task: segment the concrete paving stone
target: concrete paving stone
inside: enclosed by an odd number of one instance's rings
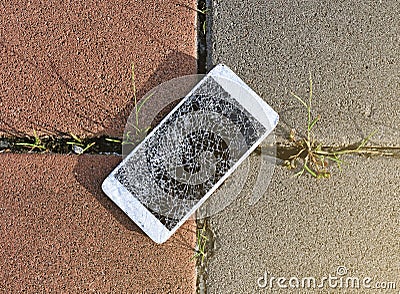
[[[90,293],[194,293],[196,280],[194,261],[191,261],[195,239],[195,224],[189,221],[163,245],[157,245],[135,226],[124,213],[117,208],[101,191],[101,182],[120,161],[120,157],[91,155],[75,156],[20,154],[0,154],[2,164],[0,182],[0,233],[0,293],[7,293]]]
[[[0,35],[0,135],[19,136],[26,134],[32,135],[34,129],[43,134],[63,134],[71,132],[78,135],[94,136],[107,135],[122,136],[126,120],[133,107],[133,95],[130,82],[130,71],[132,61],[136,66],[137,94],[138,98],[160,83],[179,76],[196,73],[196,0],[175,0],[171,1],[155,0],[114,2],[106,1],[11,1],[7,0],[1,2]]]
[[[396,290],[392,289],[384,293],[397,293],[400,286],[400,203],[399,198],[400,160],[381,157],[372,158],[352,157],[348,156],[342,172],[336,171],[330,180],[319,180],[306,176],[298,178],[293,176],[293,172],[281,166],[277,166],[269,186],[263,198],[252,207],[248,203],[251,185],[247,185],[236,200],[227,208],[210,219],[210,226],[214,235],[214,248],[209,259],[207,269],[207,293],[269,293],[273,291],[280,293],[343,293],[347,277],[358,278],[360,282],[360,289],[352,289],[357,293],[374,293],[380,290],[363,288],[362,279],[370,277],[372,281],[366,284],[374,287],[379,282],[396,282]],[[305,277],[315,277],[317,288],[293,288],[281,289],[275,279],[272,288],[268,284],[262,289],[256,281],[266,273],[268,283],[271,277],[284,277],[288,286],[288,280],[293,277],[301,281]],[[343,287],[330,288],[326,281],[323,288],[318,288],[322,278],[328,276],[343,278]],[[345,267],[348,271],[341,276],[337,272],[339,267]],[[262,287],[265,280],[259,280]]]
[[[279,140],[286,138],[290,129],[294,128],[301,133],[306,125],[306,112],[303,106],[289,94],[292,91],[307,100],[309,84],[308,80],[310,71],[314,82],[314,115],[320,114],[322,119],[317,125],[316,136],[322,143],[338,145],[359,142],[373,131],[377,131],[371,143],[382,145],[400,145],[400,126],[399,122],[400,102],[400,6],[398,0],[378,1],[345,0],[341,1],[306,1],[302,0],[282,1],[235,0],[231,1],[213,0],[208,23],[211,35],[209,45],[209,66],[224,62],[236,72],[280,114],[281,118],[277,132],[280,136]]]

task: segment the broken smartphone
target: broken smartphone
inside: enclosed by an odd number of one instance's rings
[[[103,190],[113,202],[121,208],[151,239],[158,243],[163,243],[190,217],[240,164],[268,135],[278,123],[278,114],[240,79],[234,72],[224,65],[216,65],[180,102],[115,169],[105,180],[102,186]]]

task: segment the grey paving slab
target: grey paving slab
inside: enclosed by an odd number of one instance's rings
[[[347,164],[342,173],[338,172],[329,180],[316,180],[309,177],[294,178],[292,172],[281,166],[277,166],[270,184],[263,198],[253,206],[248,205],[249,186],[243,190],[240,196],[226,209],[211,218],[210,225],[215,237],[214,249],[208,263],[207,270],[208,274],[207,287],[208,293],[263,293],[274,290],[286,293],[291,291],[305,293],[343,291],[347,278],[358,278],[361,286],[353,293],[374,293],[375,290],[364,288],[361,283],[364,278],[372,278],[365,284],[375,288],[377,282],[395,282],[397,287],[396,291],[391,290],[386,293],[398,293],[400,286],[400,203],[399,198],[400,160],[381,157],[376,158],[346,157]],[[326,280],[320,289],[321,279],[328,276],[343,278],[343,288],[340,289],[340,279],[332,282],[331,288]],[[281,289],[276,280],[269,286],[270,277],[285,277],[287,289]],[[315,289],[306,285],[302,289],[302,278],[313,277],[317,280]],[[296,277],[299,281],[299,289],[290,287],[289,279],[293,277],[292,285],[296,285]],[[346,268],[348,272],[340,276],[337,272],[340,266],[339,272]],[[266,271],[267,277],[257,282],[259,278],[264,277]]]
[[[284,138],[291,127],[301,131],[300,126],[305,124],[306,112],[298,102],[289,95],[292,91],[305,98],[308,94],[308,78],[311,71],[314,83],[314,114],[320,114],[322,119],[315,134],[326,144],[345,144],[359,141],[373,131],[378,131],[371,142],[383,145],[400,145],[400,125],[399,121],[400,103],[400,6],[399,0],[377,1],[346,0],[336,1],[306,1],[302,0],[280,1],[235,0],[231,1],[213,0],[210,14],[209,25],[211,36],[209,48],[209,64],[225,63],[235,71],[257,92],[277,110],[282,118],[277,132]]]

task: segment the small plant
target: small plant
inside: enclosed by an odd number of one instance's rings
[[[307,172],[315,178],[328,178],[332,175],[328,169],[329,163],[330,162],[336,163],[340,170],[343,162],[339,157],[340,155],[354,153],[363,153],[362,149],[375,133],[374,131],[358,145],[354,148],[349,147],[336,150],[332,149],[324,148],[322,144],[318,143],[314,140],[312,131],[317,122],[320,120],[320,116],[312,117],[312,110],[313,86],[312,78],[310,72],[309,81],[309,96],[307,102],[292,92],[291,95],[297,99],[307,110],[307,115],[306,138],[296,139],[295,136],[295,130],[292,129],[290,133],[290,141],[295,146],[298,151],[295,155],[290,156],[288,160],[284,161],[286,166],[292,169],[296,169],[298,161],[302,161],[302,167],[296,174],[296,176],[300,176]]]
[[[84,153],[88,150],[94,145],[96,144],[96,142],[92,142],[85,145],[82,139],[79,138],[79,137],[72,133],[70,133],[71,137],[75,140],[73,141],[69,141],[65,144],[72,145],[72,149],[76,154],[80,155]]]
[[[201,9],[196,8],[196,11],[205,17],[206,17],[206,15],[209,10],[210,9],[205,8],[205,2],[203,5],[203,8]],[[206,34],[206,19],[205,19],[202,25],[202,31],[205,36]]]
[[[155,91],[140,101],[138,102],[136,91],[135,76],[135,72],[134,63],[132,63],[131,68],[131,87],[133,94],[134,102],[135,106],[134,111],[134,121],[131,125],[134,130],[130,130],[125,133],[123,140],[108,138],[104,139],[109,142],[118,143],[122,145],[133,145],[135,146],[143,140],[151,128],[150,126],[143,128],[139,127],[139,118],[140,112],[142,108],[145,104],[155,93]]]
[[[136,139],[134,135],[133,137],[131,131],[126,132],[126,133],[124,136],[124,140],[109,138],[105,138],[106,141],[114,143],[118,143],[122,145],[136,145],[136,144],[141,142],[149,129],[149,128],[144,129],[146,130],[140,131],[141,137],[138,137],[138,133],[136,131]]]
[[[33,143],[23,142],[14,144],[16,145],[30,148],[32,149],[28,152],[31,152],[36,149],[38,149],[41,151],[47,151],[47,149],[45,145],[42,142],[40,138],[37,134],[36,130],[35,129],[33,130],[34,136],[34,141]]]
[[[133,93],[135,107],[134,112],[134,123],[131,125],[134,129],[134,134],[132,134],[132,131],[128,131],[125,135],[121,145],[133,144],[131,145],[136,145],[144,139],[151,127],[149,126],[142,128],[139,125],[139,115],[141,110],[144,105],[156,92],[150,94],[139,102],[138,103],[136,91],[135,76],[135,72],[134,63],[132,63],[131,68],[131,86]]]
[[[207,254],[206,251],[207,246],[208,238],[205,233],[206,231],[206,222],[204,222],[202,227],[201,228],[197,228],[196,239],[196,245],[194,251],[195,251],[193,256],[192,256],[191,260],[195,259],[201,264],[199,265],[203,265],[204,261],[205,258]]]

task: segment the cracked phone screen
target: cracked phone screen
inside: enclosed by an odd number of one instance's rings
[[[167,229],[172,230],[185,215],[210,191],[215,188],[219,181],[260,138],[266,131],[265,127],[255,118],[210,76],[205,79],[200,86],[161,123],[133,152],[124,164],[116,171],[115,178],[151,212]]]

